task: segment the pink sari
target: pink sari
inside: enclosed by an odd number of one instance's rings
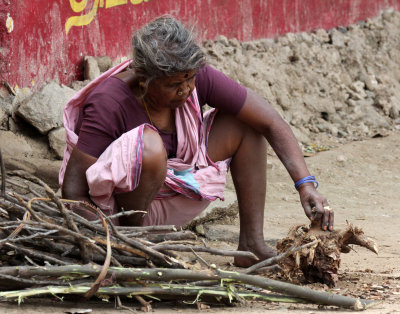
[[[211,110],[204,114],[204,118],[202,120],[196,90],[191,98],[181,107],[176,110],[176,125],[178,141],[177,157],[167,161],[167,175],[165,181],[168,190],[160,191],[152,202],[144,219],[143,225],[152,225],[171,224],[182,226],[198,215],[208,206],[210,202],[218,198],[223,200],[223,194],[226,181],[226,175],[230,160],[220,161],[214,164],[207,156],[207,138],[216,110]],[[111,144],[91,167],[87,169],[86,175],[89,186],[89,193],[93,202],[105,212],[113,214],[118,212],[115,201],[114,194],[128,192],[133,190],[139,185],[142,161],[142,154],[144,146],[143,133],[145,128],[154,128],[148,124],[143,124],[125,133]],[[130,61],[126,61],[103,74],[77,93],[67,104],[64,110],[64,126],[66,130],[66,144],[63,163],[60,170],[59,179],[60,186],[62,185],[66,167],[71,153],[78,140],[78,136],[73,132],[79,115],[79,109],[92,89],[106,78],[123,70],[129,65]]]

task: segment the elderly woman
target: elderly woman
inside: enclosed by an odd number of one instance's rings
[[[294,182],[306,215],[311,220],[321,220],[321,227],[325,230],[333,230],[333,212],[329,209],[327,200],[315,190],[315,178],[310,175],[297,142],[289,127],[269,103],[255,93],[233,81],[220,72],[205,64],[205,55],[194,40],[192,33],[173,17],[159,17],[136,32],[133,37],[133,59],[111,69],[79,92],[67,105],[64,112],[64,122],[67,132],[67,146],[60,178],[64,198],[92,202],[101,208],[107,216],[123,210],[133,210],[137,212],[114,222],[124,225],[152,225],[171,224],[183,226],[205,209],[210,202],[218,198],[222,200],[227,170],[230,168],[238,199],[240,222],[240,235],[238,249],[251,251],[261,259],[266,259],[276,254],[274,250],[265,245],[263,232],[264,208],[266,189],[266,146],[268,141],[286,168]],[[253,264],[255,260],[237,257],[234,264],[245,267]],[[94,218],[82,208],[76,207],[75,211],[88,219]],[[202,107],[206,104],[214,108],[204,114]]]

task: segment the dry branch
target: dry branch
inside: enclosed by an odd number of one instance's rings
[[[296,252],[309,247],[318,243],[318,240],[315,240],[315,241],[308,243],[298,247],[295,247],[295,245],[293,245],[286,251],[278,255],[253,265],[246,269],[243,273],[248,274],[255,273],[258,269],[275,264],[292,254],[296,253]]]
[[[210,253],[216,255],[228,256],[239,257],[249,257],[258,260],[258,257],[253,254],[252,252],[246,251],[239,251],[223,250],[209,247],[197,246],[193,246],[176,244],[170,245],[172,244],[159,244],[152,247],[154,250],[161,251],[169,250],[185,252],[189,252],[193,251],[198,252],[205,252]]]

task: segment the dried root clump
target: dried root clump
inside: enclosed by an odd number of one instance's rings
[[[372,240],[365,236],[361,228],[352,225],[348,223],[346,229],[331,232],[321,231],[318,224],[314,224],[308,227],[304,225],[298,225],[291,228],[287,237],[277,243],[277,249],[279,253],[286,252],[293,244],[297,247],[318,240],[315,244],[310,247],[301,250],[281,261],[280,266],[284,275],[289,278],[296,276],[301,271],[308,282],[321,282],[326,284],[331,287],[335,286],[338,280],[338,271],[341,261],[340,253],[349,253],[351,249],[350,244],[358,245],[366,248],[377,254],[378,250],[377,244]]]

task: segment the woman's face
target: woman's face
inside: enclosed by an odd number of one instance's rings
[[[149,105],[155,109],[168,108],[174,109],[182,106],[193,91],[195,85],[196,69],[184,72],[179,72],[170,76],[161,77],[155,79],[150,82],[145,99]]]

